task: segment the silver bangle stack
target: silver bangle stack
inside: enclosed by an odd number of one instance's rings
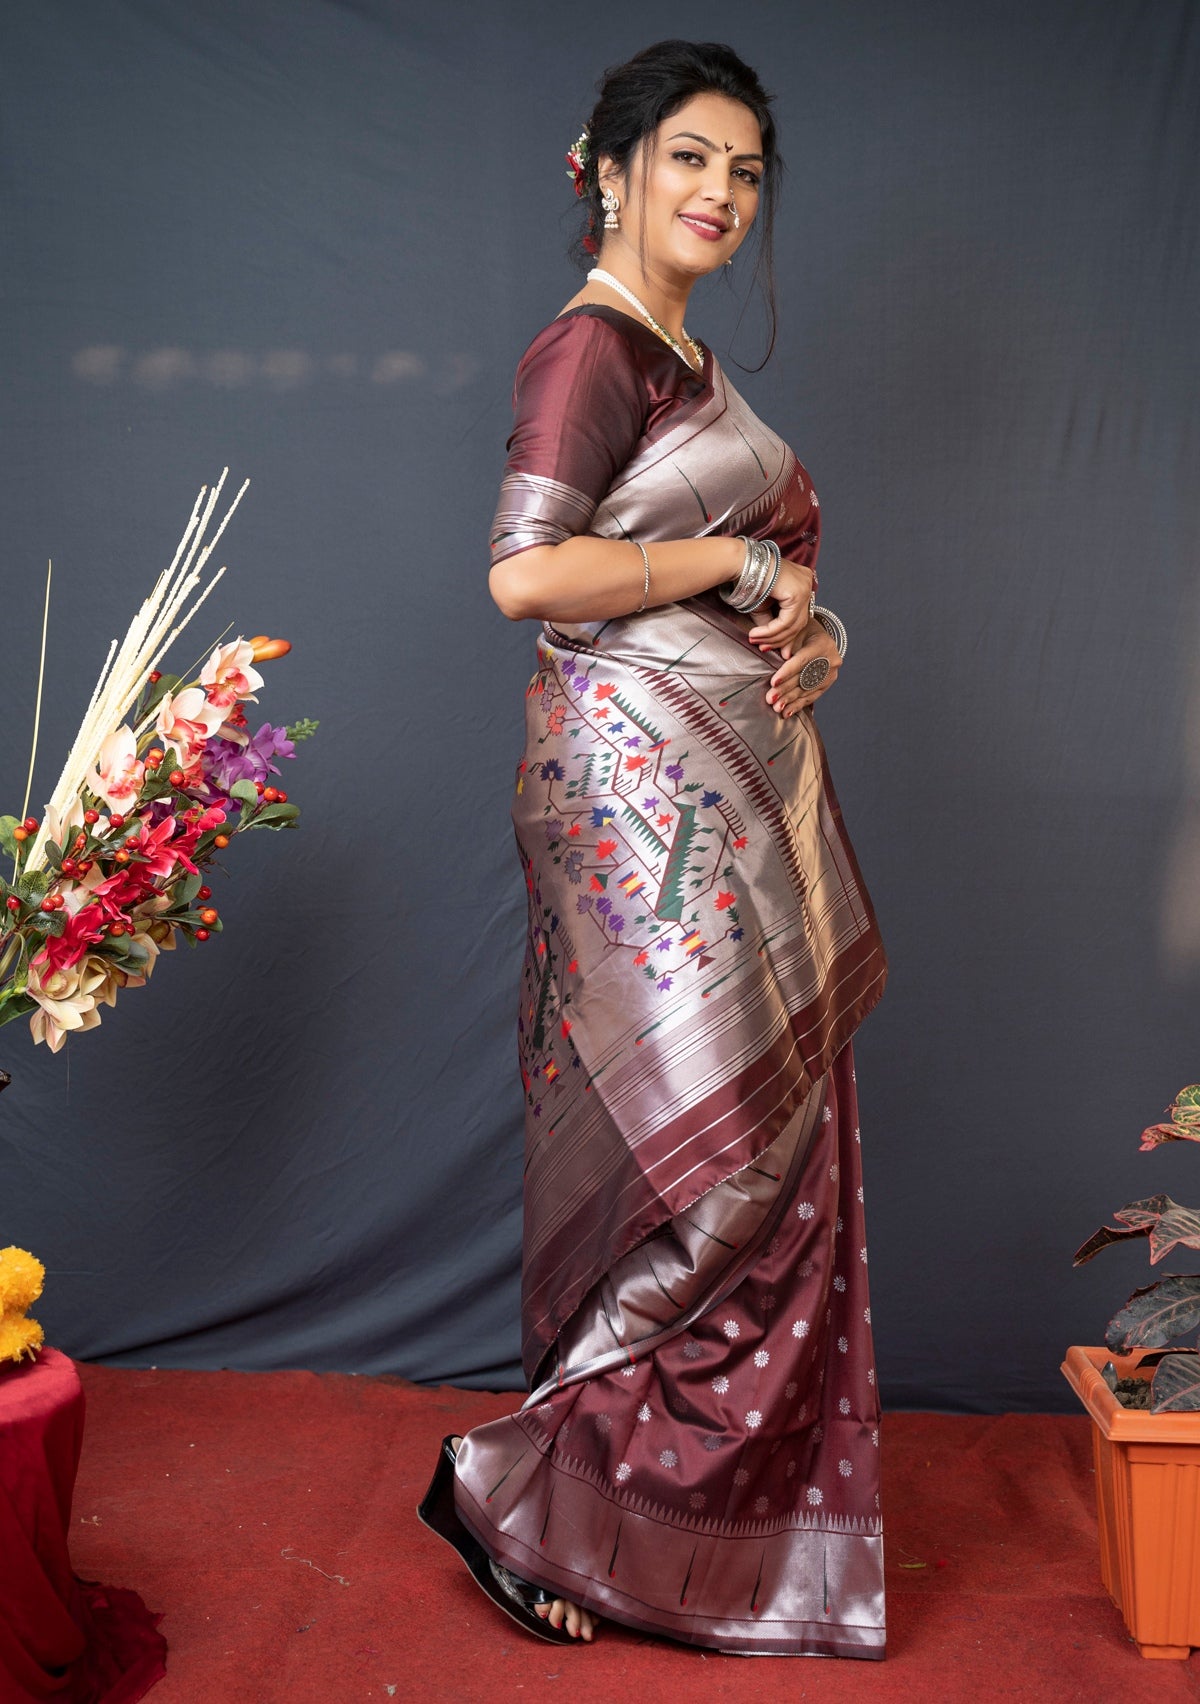
[[[741,537],[745,552],[742,568],[736,581],[720,589],[721,598],[741,613],[749,613],[757,609],[771,594],[781,566],[781,555],[779,547],[773,540]]]
[[[833,640],[841,658],[845,658],[847,647],[847,630],[839,617],[829,609],[814,603],[811,607],[811,614],[824,628]]]

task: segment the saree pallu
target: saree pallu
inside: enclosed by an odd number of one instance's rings
[[[763,702],[778,657],[763,657],[746,639],[750,621],[709,594],[631,617],[543,633],[527,701],[527,740],[512,812],[530,899],[518,1030],[527,1119],[522,1351],[531,1394],[518,1413],[470,1432],[459,1449],[455,1503],[463,1522],[498,1562],[602,1616],[697,1645],[744,1653],[884,1656],[878,1427],[851,1035],[884,989],[885,957],[810,713],[782,720]]]

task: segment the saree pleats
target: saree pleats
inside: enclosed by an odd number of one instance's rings
[[[851,1047],[847,1044],[781,1135],[755,1163],[617,1264],[562,1339],[562,1363],[519,1413],[470,1432],[459,1454],[458,1513],[492,1555],[519,1574],[628,1625],[704,1646],[746,1653],[884,1655],[882,1543],[879,1503],[879,1416],[871,1335],[857,1114]]]

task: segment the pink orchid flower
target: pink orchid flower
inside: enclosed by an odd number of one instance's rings
[[[87,778],[92,791],[103,800],[114,813],[128,813],[136,803],[143,782],[145,766],[137,757],[135,735],[129,727],[122,725],[107,735],[100,748],[96,765]]]
[[[156,723],[156,733],[165,748],[173,748],[185,770],[196,763],[208,738],[219,728],[225,717],[225,710],[211,703],[200,687],[190,687],[176,694],[165,693],[160,703]]]
[[[254,650],[250,642],[241,639],[215,648],[199,678],[211,703],[227,711],[240,701],[258,702],[251,696],[263,683],[263,677],[253,668]]]

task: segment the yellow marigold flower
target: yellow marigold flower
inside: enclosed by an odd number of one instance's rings
[[[11,1360],[19,1363],[25,1355],[32,1359],[44,1341],[43,1329],[37,1321],[24,1315],[4,1314],[0,1316],[0,1362]]]
[[[41,1295],[45,1273],[44,1265],[29,1252],[14,1245],[0,1250],[0,1312],[18,1311],[23,1312]]]

